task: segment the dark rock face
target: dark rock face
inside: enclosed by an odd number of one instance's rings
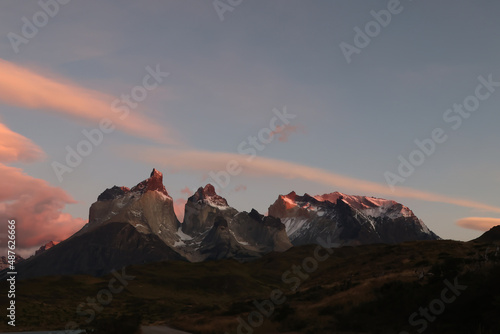
[[[345,195],[337,192],[313,197],[307,194],[300,196],[293,192],[287,195],[280,195],[276,201],[269,208],[269,215],[279,217],[286,227],[287,234],[294,245],[314,244],[318,242],[318,237],[323,238],[330,237],[333,244],[338,246],[345,245],[355,245],[375,243],[397,243],[416,240],[435,240],[440,238],[427,228],[423,222],[416,217],[412,211],[403,205],[394,201],[370,197]]]
[[[126,187],[122,187],[114,186],[111,188],[106,189],[103,193],[101,193],[98,197],[98,201],[103,201],[112,200],[116,198],[125,195],[128,191],[129,193],[130,189]]]
[[[183,253],[189,260],[198,261],[220,258],[222,256],[238,259],[249,259],[273,251],[285,251],[292,246],[286,234],[284,226],[277,217],[265,217],[253,209],[250,213],[240,212],[228,205],[226,200],[217,194],[213,186],[209,184],[203,188],[199,188],[195,194],[189,198],[185,207],[185,213],[182,231],[192,239],[185,241],[185,246],[180,248],[187,253]]]
[[[229,206],[226,199],[216,194],[214,187],[210,184],[207,184],[204,188],[200,187],[191,197],[189,197],[185,206],[185,213],[182,228],[183,233],[193,236],[204,234],[212,228],[215,222],[216,216],[221,216],[230,221],[238,212],[237,210]]]
[[[258,257],[260,256],[258,252],[247,249],[242,244],[238,242],[232,234],[228,226],[228,223],[225,218],[221,216],[217,216],[215,219],[214,225],[203,240],[200,252],[205,257],[204,260],[216,260],[228,258],[231,258],[239,260],[247,260]]]
[[[48,244],[43,247],[18,270],[23,271],[23,277],[61,274],[79,274],[100,275],[108,272],[113,269],[119,269],[125,265],[166,260],[184,260],[184,257],[174,250],[175,244],[180,241],[180,237],[177,233],[180,226],[173,209],[173,200],[168,195],[162,183],[163,176],[159,171],[153,170],[150,177],[131,189],[116,186],[106,190],[99,196],[98,201],[92,204],[89,214],[89,222],[78,232],[68,239],[56,245]]]
[[[183,260],[183,257],[169,247],[156,235],[140,233],[131,224],[118,222],[104,225],[87,233],[67,239],[49,250],[29,259],[18,265],[18,278],[52,275],[65,275],[84,274],[98,276],[108,273],[114,269],[119,269],[127,265],[170,260]]]
[[[292,245],[285,231],[285,227],[277,217],[266,217],[260,214],[254,209],[249,213],[245,212],[241,212],[236,215],[230,223],[230,228],[236,239],[244,242],[247,247],[254,249],[262,253],[267,253],[273,251],[284,251],[292,247]]]
[[[8,258],[5,256],[1,256],[0,259],[0,271],[5,269],[9,267],[10,265],[9,261],[8,263]],[[14,263],[17,267],[17,264],[25,260],[24,258],[19,255],[16,254],[15,256]]]

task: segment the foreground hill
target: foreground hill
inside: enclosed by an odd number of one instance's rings
[[[98,278],[85,276],[57,276],[18,281],[17,286],[17,330],[63,329],[67,322],[74,321],[86,328],[97,328],[97,333],[132,333],[139,324],[164,324],[193,333],[238,333],[238,326],[241,333],[384,333],[415,333],[424,328],[429,333],[496,333],[500,325],[500,261],[491,243],[461,242],[440,240],[411,242],[395,245],[379,244],[328,249],[312,245],[295,247],[283,253],[274,252],[252,262],[242,263],[230,259],[197,263],[173,261],[127,267],[123,275],[128,276],[124,290],[112,295],[112,300],[106,305],[88,305],[88,298],[102,298],[115,274]],[[419,314],[421,308],[437,310],[438,315],[429,314],[431,321]],[[444,310],[438,309],[443,295],[449,302],[443,303]],[[6,282],[1,282],[0,289],[7,291]],[[0,308],[6,307],[5,299],[1,299]],[[8,330],[2,321],[0,331]],[[453,291],[449,285],[458,287]]]

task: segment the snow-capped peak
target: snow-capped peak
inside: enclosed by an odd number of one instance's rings
[[[380,198],[361,196],[348,195],[338,192],[314,196],[315,199],[322,202],[327,201],[335,203],[340,199],[345,203],[369,216],[375,217],[390,216],[391,218],[395,218],[399,216],[406,217],[410,217],[414,215],[412,211],[407,207],[395,201]]]

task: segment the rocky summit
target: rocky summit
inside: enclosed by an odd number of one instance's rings
[[[287,234],[294,246],[317,243],[317,238],[330,238],[331,242],[337,246],[379,243],[386,243],[393,244],[407,241],[426,240],[434,240],[439,239],[409,208],[395,201],[371,197],[346,195],[338,192],[315,196],[306,195],[300,196],[292,192],[287,195],[280,195],[276,201],[270,206],[268,211],[270,216],[278,217],[286,227]]]

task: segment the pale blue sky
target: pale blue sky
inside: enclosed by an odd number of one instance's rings
[[[498,145],[500,141],[500,89],[481,104],[479,109],[454,132],[443,120],[444,111],[474,93],[480,75],[499,81],[500,37],[500,3],[491,1],[401,1],[402,10],[348,65],[339,46],[342,41],[353,45],[354,29],[374,20],[369,11],[386,9],[389,1],[345,1],[245,0],[220,20],[211,1],[189,1],[74,0],[60,7],[58,14],[15,54],[7,37],[8,32],[20,33],[24,17],[31,18],[40,8],[36,1],[24,2],[9,0],[0,4],[0,58],[44,75],[69,81],[76,85],[117,97],[141,83],[148,66],[157,66],[170,74],[156,91],[152,91],[136,112],[145,114],[157,124],[177,130],[178,139],[187,147],[197,150],[236,153],[241,142],[269,124],[273,109],[287,107],[288,112],[298,116],[290,124],[296,128],[286,141],[272,141],[259,156],[315,167],[353,178],[385,184],[384,171],[396,172],[399,155],[408,156],[415,148],[414,140],[428,138],[432,130],[440,126],[450,136],[403,185],[414,189],[499,206],[500,160]],[[80,130],[95,128],[96,123],[78,121],[42,110],[30,110],[0,102],[1,121],[10,129],[30,139],[46,152],[46,160],[31,164],[13,163],[30,175],[62,188],[80,203],[66,206],[65,212],[86,219],[89,206],[105,188],[115,185],[132,186],[148,176],[153,166],[165,173],[164,184],[174,199],[187,197],[179,191],[187,186],[192,190],[205,184],[203,170],[180,171],[117,154],[125,145],[164,147],[152,141],[117,131],[108,136],[76,170],[59,183],[50,164],[64,159],[66,145],[75,146],[83,137]],[[291,192],[318,194],[336,191],[362,195],[391,196],[323,185],[299,178],[255,177],[244,173],[232,179],[229,187],[221,191],[231,205],[241,210],[257,209],[262,213],[281,194]],[[441,237],[468,240],[482,233],[454,225],[459,218],[476,216],[500,218],[500,214],[447,204],[393,196],[408,206]],[[248,187],[245,191],[233,191],[239,184]]]

